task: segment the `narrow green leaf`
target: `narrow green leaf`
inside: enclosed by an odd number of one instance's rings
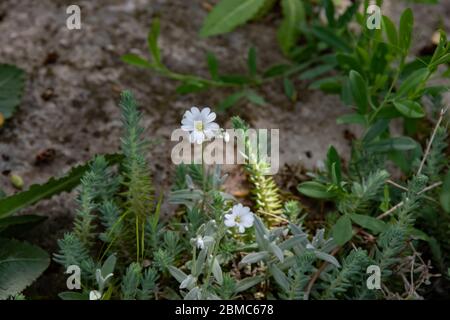
[[[410,47],[411,43],[414,20],[412,9],[408,8],[402,14],[400,19],[399,36],[399,45],[402,49],[405,56],[406,55]]]
[[[205,19],[202,27],[200,31],[200,36],[205,37],[226,33],[231,31],[238,26],[244,23],[256,15],[265,2],[265,0],[221,0],[208,15]]]
[[[121,59],[122,61],[131,65],[136,66],[142,68],[152,68],[153,66],[152,64],[143,58],[137,55],[133,54],[126,54],[121,57]]]
[[[151,54],[156,65],[162,66],[161,61],[160,50],[158,46],[158,40],[160,29],[160,22],[158,18],[154,18],[150,30],[148,34],[147,42],[149,50]]]
[[[235,288],[235,292],[238,293],[242,292],[262,282],[265,279],[261,276],[255,276],[253,277],[249,277],[242,280],[238,281]]]
[[[277,33],[278,42],[284,54],[288,55],[291,49],[295,43],[300,29],[300,25],[305,19],[305,11],[304,6],[302,0],[281,0],[281,3],[283,15],[283,19]]]
[[[338,49],[345,52],[350,52],[351,50],[348,44],[342,39],[333,32],[333,29],[328,28],[319,26],[314,26],[311,30],[312,34],[322,41],[329,45],[330,47]]]
[[[382,25],[387,37],[390,44],[396,49],[397,49],[398,45],[398,36],[397,31],[395,25],[389,17],[383,15],[382,20]]]
[[[401,84],[396,94],[397,97],[407,96],[411,93],[416,91],[420,84],[424,82],[427,77],[429,73],[429,72],[428,68],[422,68],[415,71],[408,76]]]
[[[407,118],[421,118],[425,116],[425,113],[422,107],[418,102],[409,100],[403,100],[401,101],[394,101],[393,103],[396,109]]]
[[[337,124],[362,124],[362,125],[366,124],[366,119],[363,115],[357,114],[348,114],[341,116],[336,119]]]
[[[249,48],[247,61],[248,65],[249,74],[251,77],[255,77],[257,73],[256,51],[256,50],[253,46]]]
[[[448,213],[450,213],[450,170],[446,175],[443,182],[442,189],[440,196],[440,202],[443,209]]]
[[[213,52],[208,52],[207,56],[208,68],[212,79],[216,80],[219,77],[218,72],[218,61],[216,57]]]
[[[224,111],[228,109],[240,101],[245,95],[246,94],[245,91],[239,91],[229,96],[219,104],[219,109],[222,111]]]
[[[367,111],[369,103],[368,100],[368,94],[367,85],[365,81],[361,75],[357,71],[351,70],[349,76],[350,84],[350,88],[352,95],[354,101],[358,108],[358,112],[361,114],[365,114]]]
[[[283,81],[284,92],[287,97],[292,101],[295,101],[296,99],[297,93],[296,91],[293,83],[289,78],[285,77]]]
[[[266,105],[266,102],[264,98],[258,94],[253,90],[246,90],[245,93],[246,97],[249,101],[253,103],[261,106]]]
[[[32,185],[27,191],[21,192],[0,200],[0,217],[3,217],[11,215],[21,209],[25,208],[34,204],[41,200],[49,198],[62,192],[69,192],[79,184],[81,178],[89,168],[90,163],[89,163],[72,168],[68,174],[61,178],[51,178],[45,183],[41,185]],[[111,164],[115,164],[121,161],[123,157],[122,155],[114,154],[110,155],[106,155],[106,160]]]
[[[395,150],[400,151],[414,150],[417,146],[417,142],[413,139],[409,137],[394,137],[371,143],[367,145],[367,150],[369,151],[382,153],[391,151]]]

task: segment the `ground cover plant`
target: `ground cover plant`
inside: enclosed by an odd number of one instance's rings
[[[159,75],[161,81],[178,81],[177,95],[226,88],[234,91],[217,106],[199,107],[187,105],[178,127],[188,134],[192,146],[202,146],[201,160],[212,141],[228,141],[228,132],[217,123],[229,123],[243,141],[241,153],[248,163],[233,165],[244,173],[243,185],[250,191],[242,197],[231,194],[226,187],[227,176],[220,164],[193,163],[171,164],[172,180],[169,193],[156,183],[147,156],[153,150],[144,124],[142,109],[133,89],[122,91],[117,106],[120,110],[122,131],[119,150],[114,154],[99,154],[86,163],[75,167],[66,174],[10,195],[0,192],[0,299],[33,299],[24,292],[48,267],[51,259],[67,277],[67,288],[56,294],[64,300],[235,299],[279,299],[298,300],[321,299],[417,299],[448,298],[450,290],[450,187],[448,107],[444,102],[448,87],[450,47],[445,30],[437,30],[437,40],[428,54],[415,57],[412,53],[414,17],[413,9],[404,9],[397,24],[387,16],[368,13],[369,1],[353,1],[343,8],[341,1],[248,0],[244,1],[222,0],[210,11],[199,32],[200,37],[210,37],[229,32],[249,21],[255,21],[278,9],[282,16],[275,39],[285,59],[268,67],[257,65],[257,49],[251,46],[247,54],[247,70],[241,75],[220,73],[218,58],[211,53],[206,56],[210,77],[177,72],[165,64],[158,38],[163,20],[154,17],[148,36],[149,58],[132,53],[122,55],[122,61]],[[319,90],[338,97],[348,108],[348,113],[336,119],[337,123],[359,125],[361,134],[351,141],[351,154],[344,156],[330,143],[323,163],[296,182],[295,189],[286,190],[275,175],[267,175],[271,164],[251,142],[251,125],[233,112],[245,99],[263,108],[271,98],[262,92],[263,84],[278,81],[290,101],[297,100],[296,80],[307,81],[307,90]],[[18,240],[18,236],[46,220],[41,216],[20,214],[21,210],[73,189],[77,194],[72,227],[57,241],[58,250],[48,253],[33,244]],[[23,71],[10,65],[0,65],[0,127],[16,111],[23,88]],[[24,186],[21,176],[11,175],[11,181],[18,190]]]

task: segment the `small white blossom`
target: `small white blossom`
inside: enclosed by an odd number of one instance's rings
[[[186,111],[181,122],[181,129],[190,133],[189,139],[191,143],[202,144],[206,140],[211,139],[216,133],[219,129],[219,125],[214,122],[216,115],[214,112],[211,112],[210,108],[206,107],[200,111],[197,107],[193,107],[188,111]]]
[[[242,233],[246,230],[244,229],[253,226],[254,220],[254,216],[249,207],[245,207],[241,204],[236,204],[232,209],[231,214],[225,214],[225,220],[224,222],[227,227],[237,227],[240,233]]]
[[[102,293],[100,291],[96,290],[91,290],[89,296],[89,300],[100,300],[102,296]]]
[[[203,238],[201,236],[197,236],[196,243],[197,248],[200,249],[204,249],[205,244]]]

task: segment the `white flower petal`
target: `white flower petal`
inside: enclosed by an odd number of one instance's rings
[[[241,225],[239,225],[239,231],[240,233],[244,233],[245,229],[245,227]]]
[[[249,214],[241,217],[241,223],[244,227],[248,228],[252,226],[254,222],[254,219],[253,214]]]
[[[215,112],[211,112],[208,116],[207,114],[206,121],[207,122],[209,123],[215,120],[216,118],[216,114]]]
[[[190,109],[192,110],[190,110],[193,116],[194,117],[198,117],[200,114],[200,110],[196,107],[195,106]]]
[[[206,107],[202,109],[201,112],[202,116],[206,119],[210,113],[211,111],[209,107]]]
[[[95,290],[91,290],[89,296],[89,300],[100,300],[102,296],[102,295],[99,291]]]

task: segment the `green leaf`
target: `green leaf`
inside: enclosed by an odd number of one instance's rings
[[[273,276],[275,280],[282,289],[287,292],[290,288],[290,284],[288,279],[286,275],[275,265],[273,265],[270,267],[270,271]]]
[[[121,57],[121,59],[122,61],[131,65],[136,66],[142,68],[152,68],[153,66],[152,64],[143,58],[135,54],[126,54]]]
[[[184,272],[177,268],[173,266],[169,266],[168,269],[172,276],[180,283],[184,281],[187,277],[187,276]]]
[[[190,93],[197,92],[204,90],[208,87],[203,84],[198,82],[186,82],[188,83],[184,83],[176,88],[176,93],[181,94],[186,94]]]
[[[290,79],[286,77],[285,77],[283,81],[284,92],[287,97],[292,101],[294,101],[296,100],[296,96],[297,94],[294,85]]]
[[[219,110],[224,111],[228,109],[237,103],[245,96],[246,92],[244,91],[239,91],[229,96],[219,104]]]
[[[255,104],[260,105],[262,106],[266,104],[266,103],[265,99],[254,91],[252,90],[246,90],[245,93],[246,98],[251,102]]]
[[[12,65],[0,64],[0,116],[1,114],[5,120],[11,117],[20,103],[24,88],[25,79],[25,75],[24,71]]]
[[[357,114],[347,114],[342,116],[341,116],[336,119],[336,123],[339,124],[362,124],[362,125],[366,124],[366,119],[363,115]]]
[[[105,278],[110,274],[114,272],[115,267],[117,260],[115,254],[113,254],[109,256],[103,264],[101,270],[101,274],[103,278]]]
[[[357,71],[351,70],[349,76],[350,84],[350,88],[353,99],[356,104],[358,108],[358,112],[361,114],[365,114],[367,111],[369,103],[368,100],[368,94],[367,85],[365,81],[361,75]]]
[[[212,52],[208,52],[207,56],[208,68],[212,79],[216,80],[219,77],[218,72],[218,62],[216,57]]]
[[[443,209],[448,213],[450,213],[450,170],[446,175],[443,181],[442,190],[440,194],[440,202]]]
[[[22,215],[18,216],[5,217],[0,219],[0,233],[2,237],[17,236],[24,233],[28,231],[35,226],[48,218],[44,216],[32,215]]]
[[[429,73],[428,68],[422,68],[415,71],[411,74],[403,81],[398,90],[396,93],[397,98],[398,97],[405,96],[411,93],[416,91],[420,84],[425,81]]]
[[[386,230],[387,228],[387,224],[380,220],[370,216],[358,214],[351,214],[350,217],[353,222],[358,225],[375,233],[375,234],[380,233]]]
[[[367,150],[373,152],[378,152],[382,153],[391,151],[395,150],[400,151],[414,150],[417,146],[417,142],[413,139],[409,137],[394,137],[371,143],[367,145]]]
[[[335,11],[334,4],[332,0],[323,0],[323,5],[325,9],[325,13],[327,18],[328,24],[330,27],[334,26],[335,22],[334,15],[335,17]]]
[[[375,124],[370,127],[366,133],[363,138],[363,143],[368,143],[372,141],[387,130],[389,126],[389,122],[385,119],[379,119]]]
[[[256,50],[253,46],[249,48],[247,61],[248,65],[249,74],[251,77],[255,77],[257,73],[256,53]]]
[[[341,161],[339,155],[336,150],[333,146],[330,146],[327,153],[327,161],[328,171],[331,176],[332,176],[334,184],[338,185],[340,184],[342,176],[341,169]]]
[[[200,31],[200,36],[205,37],[226,33],[231,31],[238,26],[244,23],[256,15],[259,10],[264,4],[266,0],[221,0],[213,9],[204,20],[204,23]]]
[[[333,32],[333,29],[328,28],[319,26],[314,26],[311,30],[312,34],[315,36],[320,40],[329,45],[330,47],[338,49],[345,52],[350,52],[351,50],[348,44]]]
[[[45,183],[41,185],[32,185],[27,191],[21,192],[0,200],[0,217],[3,217],[11,215],[17,211],[32,205],[41,200],[49,198],[62,192],[68,192],[75,188],[79,183],[81,178],[89,168],[90,163],[89,163],[72,168],[68,174],[61,178],[51,178]],[[118,154],[114,154],[110,155],[106,155],[106,160],[111,164],[119,163],[122,160],[123,156]]]
[[[265,71],[264,70],[263,77],[265,78],[269,78],[279,76],[286,73],[287,72],[292,68],[292,66],[284,64],[277,64],[270,67]]]
[[[160,22],[158,18],[154,18],[150,30],[148,34],[147,41],[148,47],[151,54],[155,63],[155,64],[160,66],[162,65],[161,61],[160,50],[158,46],[158,40],[160,29]]]
[[[212,272],[214,276],[214,277],[219,285],[222,285],[223,283],[223,275],[222,270],[218,261],[217,258],[214,258],[213,264],[212,267]]]
[[[255,276],[253,277],[249,277],[242,280],[238,281],[235,288],[235,292],[238,293],[242,292],[262,282],[265,279],[261,276]]]
[[[395,25],[389,17],[383,15],[382,20],[383,28],[386,33],[388,39],[390,44],[396,49],[397,49],[398,45],[398,36],[397,31]]]
[[[89,300],[89,296],[86,294],[85,294],[78,292],[66,291],[58,294],[59,297],[63,300]]]
[[[402,13],[400,20],[399,35],[399,45],[402,50],[403,50],[403,54],[406,55],[410,47],[411,43],[412,33],[413,29],[414,19],[412,10],[409,8]]]
[[[310,69],[300,75],[299,78],[301,80],[308,80],[316,78],[334,69],[335,67],[334,65],[328,64],[323,64],[325,65],[320,65],[316,67]]]
[[[425,116],[425,113],[422,107],[418,102],[409,100],[403,100],[401,101],[394,101],[393,103],[396,109],[407,118],[421,118]]]
[[[335,194],[329,191],[328,191],[326,186],[320,183],[313,181],[307,181],[309,182],[304,182],[300,184],[299,184],[297,188],[299,192],[309,197],[320,199],[329,199],[334,198]]]
[[[296,42],[298,34],[300,29],[299,27],[301,23],[305,21],[305,11],[304,6],[302,0],[281,0],[281,3],[283,15],[283,19],[277,33],[277,38],[280,46],[284,54],[288,55],[291,49]]]
[[[332,233],[334,241],[339,245],[341,246],[343,245],[351,239],[353,234],[352,231],[352,224],[350,218],[346,215],[342,215],[336,222],[332,229]]]
[[[1,246],[0,247],[0,299],[7,299],[9,296],[17,294],[21,292],[32,283],[46,270],[50,263],[49,254],[40,248],[25,242],[21,242],[16,240],[0,239]]]
[[[250,264],[258,262],[265,259],[269,256],[267,251],[261,251],[259,252],[254,252],[250,253],[243,258],[240,262],[240,264]]]

